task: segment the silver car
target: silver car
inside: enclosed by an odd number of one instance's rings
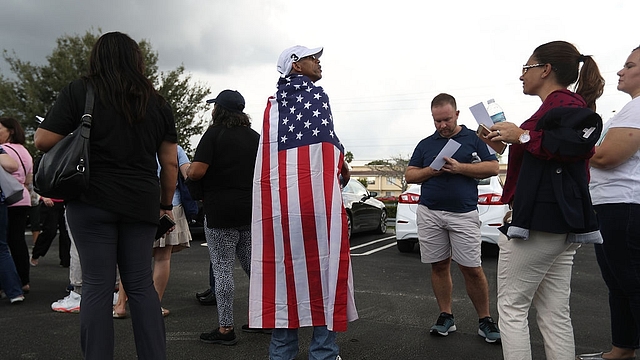
[[[483,242],[497,244],[499,233],[498,227],[502,226],[504,216],[508,210],[508,205],[502,203],[500,200],[502,193],[502,185],[498,176],[493,176],[488,178],[479,180],[478,187],[478,207],[479,217],[481,221],[481,238]],[[412,252],[418,240],[416,218],[416,213],[419,201],[421,188],[420,184],[412,184],[407,190],[400,195],[397,208],[396,223],[396,234],[397,246],[400,252]]]

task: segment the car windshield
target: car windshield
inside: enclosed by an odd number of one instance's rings
[[[486,179],[482,179],[478,180],[478,185],[489,185],[490,183],[490,179],[492,178],[484,178]]]
[[[351,193],[355,195],[361,196],[363,197],[368,195],[367,192],[366,188],[360,183],[356,180],[351,179],[348,183],[343,190],[343,192],[347,193]]]

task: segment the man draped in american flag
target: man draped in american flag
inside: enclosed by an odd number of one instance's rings
[[[319,58],[323,53],[323,48],[309,49],[300,45],[285,50],[280,56],[277,68],[281,74],[276,95],[270,97],[266,108],[254,175],[252,235],[252,255],[249,308],[249,325],[253,328],[273,328],[270,350],[270,359],[294,359],[298,352],[298,327],[314,327],[309,353],[318,359],[339,359],[335,331],[346,331],[348,322],[357,319],[354,297],[346,214],[341,197],[339,175],[345,184],[349,177],[349,169],[344,159],[344,148],[334,132],[333,122],[328,98],[321,87],[314,85],[322,76]]]

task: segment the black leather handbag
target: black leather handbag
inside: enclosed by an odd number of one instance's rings
[[[85,111],[78,128],[61,140],[42,156],[34,180],[35,191],[42,196],[51,198],[68,200],[79,197],[89,186],[89,160],[90,150],[89,145],[94,99],[94,92],[92,84],[88,81],[85,105]]]

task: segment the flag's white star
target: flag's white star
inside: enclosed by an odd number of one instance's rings
[[[284,118],[283,121],[283,125],[287,125],[288,121],[289,122],[288,118]]]
[[[321,124],[327,126],[328,124],[328,123],[327,119],[322,119],[321,123],[323,123]]]
[[[317,100],[321,98],[321,97],[320,93],[315,93],[314,96],[315,99]]]
[[[305,110],[306,109],[309,109],[311,105],[311,103],[307,101],[304,105]]]
[[[286,143],[287,139],[288,140],[286,136],[282,136],[281,138],[281,142],[284,143]]]
[[[281,93],[281,97],[284,98],[287,96],[287,92],[283,91]]]
[[[295,127],[294,125],[290,125],[289,128],[289,132],[294,132],[295,128]]]
[[[305,81],[303,81],[302,85],[304,86],[308,86],[308,83]]]
[[[299,140],[302,138],[303,135],[300,131],[297,135],[296,133],[296,139]]]
[[[316,110],[314,110],[313,113],[313,117],[320,117],[318,116],[322,113],[320,111]]]
[[[314,129],[312,130],[313,134],[313,136],[317,136],[320,131],[316,128],[317,129]]]
[[[328,110],[328,104],[324,102],[323,103],[322,107],[326,110],[327,108]]]
[[[334,135],[333,130],[330,130],[329,134],[333,139]]]
[[[288,103],[286,100],[287,99],[283,99],[281,103],[283,107],[286,107]]]
[[[310,93],[312,90],[312,88],[310,87],[305,90]]]
[[[297,121],[302,120],[300,119],[304,116],[300,113],[299,113],[296,115],[297,119],[296,118]]]
[[[297,97],[296,96],[297,102],[302,102],[303,98],[303,96],[301,95],[299,95]]]
[[[293,114],[294,114],[294,113],[296,109],[293,105],[290,109],[290,113]]]
[[[301,85],[297,84],[293,86],[297,89],[295,90],[299,90],[300,86]]]
[[[308,121],[308,119],[305,123],[304,121],[304,127],[306,128],[310,128],[311,122]]]

